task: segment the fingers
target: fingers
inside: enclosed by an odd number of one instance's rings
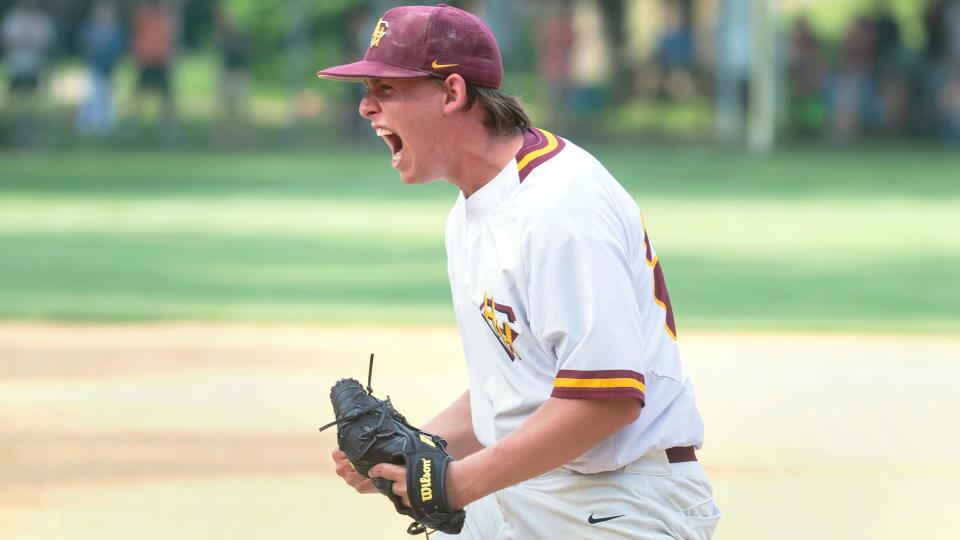
[[[335,467],[337,475],[344,479],[346,483],[360,493],[377,493],[378,491],[370,479],[363,476],[356,472],[348,460],[346,454],[338,449],[334,449],[332,453],[332,457],[335,463]]]
[[[389,464],[378,464],[371,468],[369,472],[371,477],[378,477],[393,481],[392,492],[400,497],[404,505],[408,507],[411,506],[407,492],[406,467]]]
[[[377,493],[378,491],[370,479],[363,476],[356,472],[344,452],[337,448],[333,450],[331,455],[335,463],[336,473],[349,485],[361,493]],[[392,490],[402,501],[405,506],[410,507],[409,498],[407,494],[406,468],[401,466],[388,464],[379,464],[369,470],[370,477],[384,478],[393,482]]]

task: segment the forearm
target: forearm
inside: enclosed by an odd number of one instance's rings
[[[466,391],[448,407],[433,419],[424,425],[422,429],[427,432],[436,434],[444,438],[448,443],[447,449],[454,458],[462,459],[484,448],[477,439],[473,430],[472,423],[469,391]]]
[[[501,489],[540,475],[570,462],[596,446],[636,419],[640,412],[640,402],[631,398],[595,400],[550,398],[512,433],[498,442],[456,463],[448,474],[451,485],[451,502],[459,507]]]

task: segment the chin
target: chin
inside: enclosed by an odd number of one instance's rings
[[[400,178],[403,183],[409,185],[414,185],[425,184],[429,183],[438,179],[439,178],[435,178],[423,175],[417,175],[412,173],[408,173],[400,172]]]

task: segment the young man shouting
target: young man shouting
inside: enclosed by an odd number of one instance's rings
[[[468,509],[462,537],[478,539],[587,538],[710,538],[719,516],[708,479],[694,452],[703,443],[703,427],[690,381],[679,359],[674,319],[660,264],[633,199],[595,158],[569,141],[533,126],[518,100],[500,92],[503,71],[501,55],[492,32],[477,16],[442,4],[435,7],[410,6],[391,9],[377,22],[364,60],[319,71],[322,78],[362,82],[367,90],[358,111],[390,148],[392,164],[407,185],[444,179],[462,191],[448,217],[446,239],[450,287],[469,374],[469,390],[423,428],[445,438],[455,459],[446,471],[447,497],[452,507]],[[376,492],[370,480],[353,471],[343,452],[332,453],[338,475],[360,492]],[[408,502],[405,468],[397,465],[377,465],[370,475],[394,481],[394,492]]]

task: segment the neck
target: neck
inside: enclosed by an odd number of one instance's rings
[[[491,181],[511,161],[523,145],[523,134],[519,130],[514,134],[506,136],[490,136],[484,128],[477,137],[462,137],[456,145],[456,154],[459,158],[448,177],[448,181],[458,187],[467,198]]]

